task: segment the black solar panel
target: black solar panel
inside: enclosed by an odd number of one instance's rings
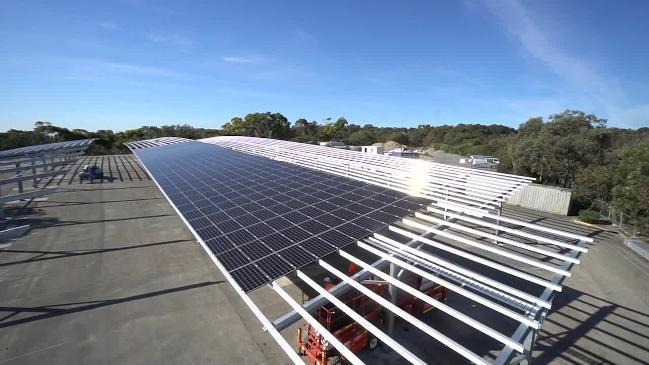
[[[268,159],[198,142],[188,142],[157,147],[138,149],[135,152],[159,185],[197,234],[201,238],[244,291],[248,292],[370,234],[384,226],[422,207],[423,201],[392,190],[278,161]]]

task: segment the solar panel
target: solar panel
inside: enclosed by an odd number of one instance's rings
[[[199,237],[203,240],[243,290],[248,292],[353,242],[366,237],[375,230],[422,207],[425,202],[420,199],[362,182],[259,156],[247,154],[208,144],[191,141],[138,149],[134,151],[158,184]]]
[[[0,151],[0,158],[8,158],[31,154],[55,152],[61,150],[75,150],[78,152],[85,150],[88,146],[96,140],[96,138],[89,138],[91,139],[76,140],[29,146],[21,147],[18,148]]]

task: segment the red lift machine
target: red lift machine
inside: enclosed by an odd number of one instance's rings
[[[354,353],[364,350],[374,350],[379,344],[378,339],[353,320],[340,309],[330,303],[318,309],[316,317],[320,323],[342,343]],[[346,363],[344,358],[311,326],[307,324],[306,329],[299,328],[297,337],[298,353],[306,358],[308,365],[341,365]],[[344,303],[366,319],[381,329],[386,323],[386,310],[365,295],[352,292],[348,297],[340,298]],[[424,282],[419,275],[411,275],[408,280],[401,280],[418,289],[427,295],[440,301],[446,301],[448,294],[448,289],[440,285],[430,282]],[[419,317],[435,308],[426,303],[400,290],[397,302],[399,307],[410,314]],[[389,299],[388,287],[389,283],[370,279],[362,282],[367,287],[384,298]],[[324,287],[328,290],[335,286],[326,278]],[[351,275],[359,269],[352,264],[349,269]],[[309,299],[303,295],[304,302]]]

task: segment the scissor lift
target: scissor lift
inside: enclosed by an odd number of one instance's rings
[[[379,344],[378,339],[334,305],[330,303],[318,309],[316,316],[319,322],[342,343],[354,353],[366,350],[374,350]],[[340,365],[345,363],[345,359],[341,355],[313,326],[307,325],[306,330],[298,329],[298,352],[306,358],[308,365]],[[364,294],[356,294],[346,298],[345,303],[357,313],[380,328],[386,324],[386,310]],[[435,308],[431,305],[405,293],[398,294],[398,305],[405,311],[417,317],[421,316]],[[432,282],[423,283],[421,276],[413,276],[410,280],[413,286],[429,296],[441,301],[445,301],[448,295],[448,289]],[[389,299],[388,284],[384,282],[370,279],[363,282],[364,285],[382,297]]]

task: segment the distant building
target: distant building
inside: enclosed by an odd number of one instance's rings
[[[319,142],[320,147],[321,146],[332,147],[341,147],[346,145],[342,142],[332,141],[327,141],[325,142]]]
[[[398,157],[413,158],[419,158],[421,154],[421,152],[417,150],[412,150],[401,148],[396,148],[394,149],[383,153],[386,155]]]
[[[373,145],[371,146],[363,146],[362,145],[361,150],[363,153],[376,154],[384,154],[384,148],[381,144],[380,146]]]

